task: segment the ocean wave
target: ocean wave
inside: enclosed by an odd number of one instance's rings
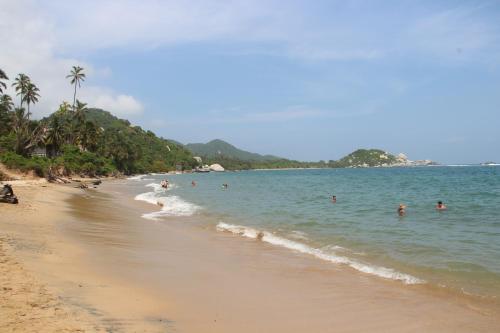
[[[297,231],[293,230],[289,235],[289,237],[296,239],[303,240],[308,240],[307,233],[301,231]]]
[[[152,220],[156,220],[162,217],[171,216],[190,216],[194,214],[199,208],[199,207],[195,205],[184,200],[177,196],[169,196],[167,197],[162,197],[156,198],[156,203],[162,206],[161,210],[155,212],[143,214],[142,217],[148,219]]]
[[[178,187],[176,184],[170,184],[167,189],[156,183],[151,183],[144,186],[153,188],[153,192],[147,192],[136,195],[135,200],[144,201],[156,205],[161,206],[161,210],[155,212],[143,214],[141,217],[152,220],[157,220],[162,217],[167,216],[189,216],[195,213],[199,208],[199,207],[182,199],[179,197],[174,195],[168,196],[161,196],[171,190]]]
[[[283,238],[266,231],[261,231],[248,227],[229,224],[223,222],[219,222],[216,227],[218,231],[230,232],[247,238],[258,239],[276,246],[280,246],[288,249],[307,254],[312,255],[320,259],[337,264],[343,264],[362,272],[393,280],[399,280],[406,284],[420,284],[426,282],[422,280],[410,275],[399,272],[389,268],[362,263],[346,257],[336,255],[333,253],[328,253],[319,249],[313,248],[305,244]]]

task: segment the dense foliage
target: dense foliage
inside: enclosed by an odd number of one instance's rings
[[[77,99],[77,89],[85,78],[82,67],[75,66],[68,77],[74,86],[73,105],[64,101],[56,111],[48,117],[38,120],[30,119],[31,113],[30,108],[40,99],[39,90],[26,74],[19,74],[13,85],[19,99],[19,105],[15,108],[12,97],[4,93],[8,76],[0,69],[0,161],[10,168],[25,172],[33,171],[40,176],[46,176],[50,173],[58,175],[70,175],[75,174],[93,176],[120,173],[126,174],[191,169],[197,164],[189,151],[177,143],[158,137],[150,131],[146,131],[138,126],[132,126],[128,121],[119,119],[104,110],[86,108],[86,104]]]
[[[335,167],[366,167],[385,166],[393,164],[397,162],[396,157],[393,155],[377,149],[359,149],[339,160],[332,163]]]

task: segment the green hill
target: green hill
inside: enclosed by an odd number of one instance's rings
[[[153,132],[144,130],[140,127],[131,125],[129,121],[117,118],[110,113],[101,109],[89,108],[86,113],[86,119],[93,122],[104,130],[101,137],[102,142],[99,146],[99,151],[103,156],[110,157],[117,163],[120,169],[133,173],[142,172],[161,172],[175,169],[180,167],[190,169],[196,165],[191,153],[181,145],[173,141],[157,137]],[[132,157],[134,158],[127,158],[123,162],[119,157],[121,156]]]
[[[129,121],[117,118],[110,113],[101,109],[89,108],[82,111],[80,115],[60,109],[49,116],[38,121],[31,121],[32,127],[40,129],[41,133],[45,133],[39,140],[36,147],[42,150],[46,156],[30,158],[31,151],[27,151],[23,154],[16,153],[12,134],[4,137],[0,136],[0,159],[7,167],[24,171],[33,170],[40,175],[47,175],[49,171],[64,175],[106,175],[118,173],[128,174],[152,172],[164,172],[173,170],[184,169],[190,170],[197,165],[190,151],[175,142],[158,137],[153,132],[144,130],[138,126],[131,125]]]
[[[222,140],[217,139],[209,142],[205,144],[201,143],[191,143],[184,146],[189,150],[195,155],[210,159],[228,159],[244,161],[271,161],[282,160],[282,158],[270,155],[262,155],[255,153],[253,153],[239,149],[232,145]]]
[[[385,166],[389,166],[397,163],[397,158],[393,155],[378,149],[359,149],[344,157],[337,161],[332,161],[332,166],[337,167],[368,167]]]

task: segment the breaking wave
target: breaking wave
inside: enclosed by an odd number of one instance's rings
[[[332,251],[328,252],[308,246],[308,245],[280,237],[266,231],[261,231],[252,228],[219,222],[216,227],[218,231],[230,232],[247,238],[258,239],[273,245],[282,247],[302,253],[312,255],[320,259],[337,264],[343,264],[362,272],[378,276],[384,278],[401,281],[406,284],[420,284],[426,282],[422,280],[410,275],[398,272],[389,268],[362,263],[346,257],[337,255]]]
[[[178,187],[174,184],[169,185],[168,189],[163,188],[160,184],[155,183],[151,183],[144,186],[153,188],[153,192],[147,192],[139,194],[134,199],[156,205],[161,206],[161,210],[155,212],[142,214],[142,217],[151,220],[157,220],[162,217],[171,216],[189,216],[195,213],[200,207],[188,202],[177,196],[173,195],[166,196],[167,192]]]

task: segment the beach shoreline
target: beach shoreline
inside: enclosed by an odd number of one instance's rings
[[[151,205],[124,196],[123,188],[128,181],[105,182],[100,189],[82,190],[67,186],[37,183],[14,188],[20,199],[20,205],[2,206],[2,227],[0,243],[10,249],[1,255],[20,263],[55,298],[61,300],[65,315],[54,314],[50,320],[61,325],[82,324],[81,330],[91,332],[103,330],[159,332],[173,330],[184,332],[301,332],[305,331],[328,332],[333,326],[338,331],[418,332],[423,330],[441,332],[495,331],[500,321],[499,313],[463,299],[453,299],[446,295],[426,291],[420,286],[406,286],[399,282],[383,280],[336,265],[325,265],[317,259],[251,239],[243,239],[237,235],[211,230],[198,221],[200,216],[173,218],[165,223],[141,219],[141,214],[152,210]],[[24,321],[13,312],[0,327],[23,328]],[[21,308],[3,290],[6,307]],[[7,277],[15,275],[14,265],[1,266]],[[26,291],[22,291],[27,298],[33,297]]]

